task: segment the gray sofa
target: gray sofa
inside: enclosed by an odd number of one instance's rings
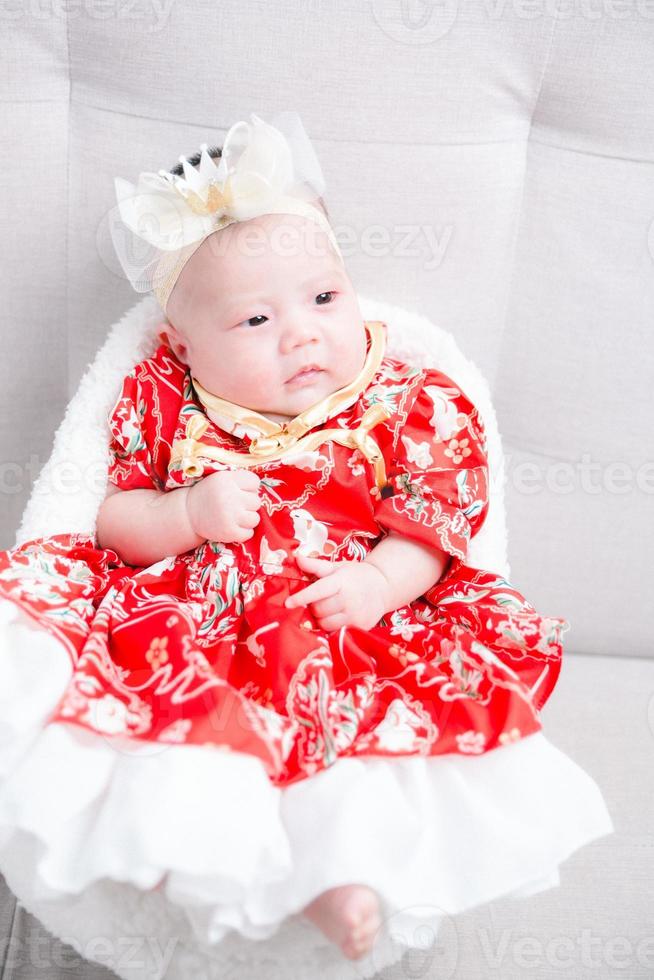
[[[267,117],[284,108],[297,109],[323,163],[332,224],[348,235],[344,253],[358,290],[421,312],[450,331],[489,381],[506,455],[506,499],[512,579],[539,610],[571,621],[560,682],[541,715],[547,737],[590,772],[605,795],[617,832],[580,850],[562,866],[560,887],[520,901],[494,902],[460,918],[426,961],[404,961],[379,976],[550,980],[654,976],[652,905],[654,874],[654,616],[654,463],[652,456],[654,393],[654,12],[644,4],[425,2],[248,3],[131,5],[36,5],[18,1],[0,11],[3,48],[0,70],[1,145],[0,224],[5,243],[0,279],[3,301],[1,547],[11,548],[32,481],[48,458],[54,433],[79,380],[115,319],[135,301],[102,234],[117,174],[129,179],[221,138],[231,123],[253,110]],[[113,977],[49,935],[0,884],[0,980]]]

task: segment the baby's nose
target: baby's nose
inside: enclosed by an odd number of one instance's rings
[[[285,324],[284,335],[286,344],[291,347],[301,345],[317,338],[317,332],[315,326],[306,318],[289,321]]]

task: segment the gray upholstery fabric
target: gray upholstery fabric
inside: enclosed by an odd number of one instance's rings
[[[0,121],[0,200],[2,332],[0,439],[1,547],[10,547],[33,479],[47,459],[55,430],[80,377],[114,320],[135,301],[104,236],[115,174],[133,181],[140,170],[168,166],[203,142],[219,142],[231,124],[248,113],[297,109],[324,165],[332,223],[346,235],[344,249],[357,290],[422,312],[452,332],[490,382],[507,457],[509,555],[515,583],[540,610],[570,619],[562,680],[543,714],[547,735],[595,776],[617,821],[618,834],[585,848],[565,865],[561,888],[515,903],[494,903],[456,922],[454,963],[446,944],[439,975],[457,978],[647,978],[654,974],[651,908],[654,853],[652,661],[654,345],[650,328],[654,312],[654,16],[648,4],[482,2],[432,4],[394,0],[296,4],[291,0],[108,4],[34,4],[17,0],[1,10]],[[43,930],[7,896],[0,895],[0,979],[77,976],[93,980],[109,974],[82,960],[37,971],[28,959]],[[386,972],[392,978],[425,975],[415,963]]]

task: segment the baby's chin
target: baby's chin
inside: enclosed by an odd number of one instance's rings
[[[281,393],[274,408],[258,411],[274,421],[284,422],[294,418],[307,409],[335,392],[341,385],[335,385],[333,378],[325,371],[317,378],[315,383],[305,385],[288,392]]]

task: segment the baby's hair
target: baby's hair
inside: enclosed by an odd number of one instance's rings
[[[207,152],[213,160],[218,159],[222,156],[222,148],[215,145],[207,148]],[[201,151],[187,158],[190,165],[196,167],[200,164],[201,156]],[[172,174],[183,177],[183,164],[180,162],[168,171]],[[327,218],[329,216],[327,208],[322,197],[318,197],[318,201]]]
[[[222,156],[222,148],[217,146],[212,146],[207,148],[207,151],[210,156],[214,160]],[[190,164],[195,167],[199,165],[201,158],[201,151],[191,156],[186,158]],[[178,162],[169,172],[172,174],[183,177],[183,166],[181,162]]]

